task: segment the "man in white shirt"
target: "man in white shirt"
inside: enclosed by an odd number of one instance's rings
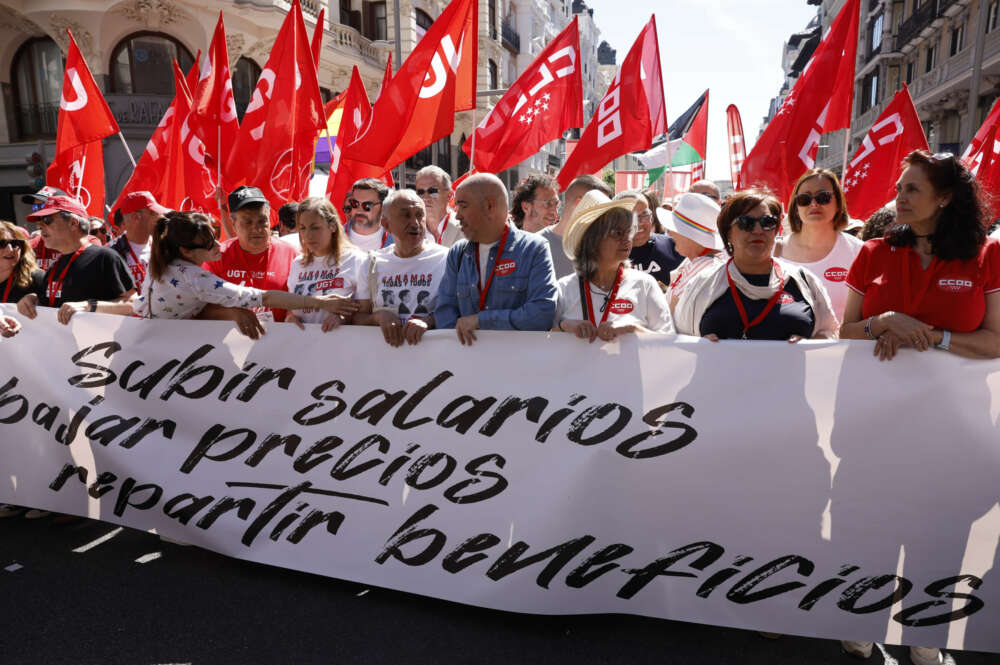
[[[389,188],[380,180],[372,178],[364,178],[355,182],[345,202],[344,211],[347,216],[346,229],[351,243],[363,251],[375,251],[391,245],[394,241],[393,237],[385,230],[380,222],[383,216],[383,203],[389,193]]]
[[[423,200],[427,214],[427,225],[429,231],[437,243],[445,247],[450,247],[464,237],[459,226],[454,218],[454,213],[449,208],[452,184],[451,179],[447,172],[435,165],[429,165],[419,170],[415,177],[415,185],[418,196]]]
[[[119,208],[122,214],[124,232],[111,246],[125,261],[131,273],[136,287],[140,292],[148,267],[150,252],[150,237],[158,220],[169,212],[168,208],[160,205],[149,191],[137,191],[124,196]]]
[[[396,241],[393,245],[376,251],[369,260],[360,262],[356,295],[360,311],[353,318],[354,324],[380,326],[386,343],[399,347],[405,342],[412,345],[419,342],[425,330],[434,328],[434,312],[440,282],[445,272],[448,249],[435,243],[427,234],[425,205],[413,190],[395,190],[384,199],[381,225]],[[417,313],[415,304],[418,298],[426,313]]]

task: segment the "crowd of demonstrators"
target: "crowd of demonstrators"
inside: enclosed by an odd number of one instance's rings
[[[427,231],[425,206],[420,196],[412,190],[398,190],[389,194],[384,201],[381,225],[395,240],[394,244],[371,253],[359,266],[356,297],[359,309],[354,322],[359,325],[379,326],[386,342],[393,346],[418,343],[426,330],[435,328],[435,306],[444,283],[445,265],[450,250],[435,242]]]
[[[564,193],[564,200],[557,223],[545,227],[537,234],[548,242],[557,280],[572,274],[576,271],[573,263],[564,251],[563,239],[569,223],[579,203],[586,193],[595,190],[599,191],[609,198],[613,195],[611,188],[604,182],[595,176],[587,174],[575,178],[569,185]]]
[[[547,227],[554,225],[558,220],[559,199],[558,194],[558,183],[553,176],[542,174],[530,175],[520,182],[513,192],[510,208],[510,216],[517,228],[527,232],[536,233]]]
[[[821,280],[828,293],[836,315],[842,320],[848,292],[846,282],[847,272],[861,248],[862,241],[844,232],[848,224],[848,216],[844,194],[836,174],[825,169],[811,169],[799,178],[788,203],[788,222],[791,232],[777,240],[774,253],[789,263],[805,267]]]
[[[563,238],[565,255],[573,261],[576,273],[560,279],[555,321],[557,330],[574,334],[581,339],[611,341],[619,335],[635,332],[653,332],[670,333],[674,331],[666,298],[656,281],[648,274],[629,267],[629,256],[637,224],[630,199],[611,200],[598,189],[586,192],[578,205]]]
[[[450,247],[463,237],[450,205],[452,182],[447,172],[435,165],[430,165],[422,168],[415,174],[415,186],[417,195],[422,199],[426,212],[426,223],[429,232],[437,243],[445,247]]]
[[[675,324],[679,333],[706,337],[714,341],[723,339],[787,340],[793,342],[805,338],[835,337],[839,323],[831,307],[828,294],[820,281],[811,271],[773,255],[775,240],[781,221],[781,203],[767,191],[749,189],[735,194],[728,199],[718,215],[718,230],[729,260],[715,262],[692,277],[685,286],[674,308]]]
[[[394,239],[381,224],[383,202],[389,193],[389,189],[382,181],[372,178],[365,178],[354,183],[344,205],[344,212],[346,216],[346,228],[349,240],[355,246],[364,251],[372,251],[382,249],[393,243]]]

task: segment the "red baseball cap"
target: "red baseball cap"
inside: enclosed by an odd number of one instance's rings
[[[159,215],[165,215],[172,210],[158,204],[154,196],[148,191],[136,191],[128,194],[123,198],[119,207],[123,215],[132,213],[144,209],[148,209]]]
[[[77,215],[86,219],[89,218],[89,213],[79,200],[68,196],[50,196],[45,202],[43,208],[28,215],[26,219],[30,221],[34,221],[48,216],[58,212],[64,212]]]

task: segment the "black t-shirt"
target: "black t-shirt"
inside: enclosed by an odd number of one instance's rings
[[[659,282],[669,286],[670,272],[677,268],[684,259],[676,252],[673,239],[667,235],[652,233],[648,242],[643,245],[634,247],[631,252],[629,258],[634,268],[650,274]]]
[[[796,280],[790,276],[786,282],[783,294],[764,320],[750,328],[746,338],[756,340],[786,340],[794,334],[806,338],[812,337],[816,315],[807,303]],[[743,323],[729,288],[705,311],[700,323],[700,331],[703,336],[714,332],[720,339],[741,339],[743,335]],[[751,299],[737,289],[749,321],[753,321],[765,308],[767,300]],[[770,275],[744,275],[747,281],[756,286],[768,286]]]
[[[131,274],[125,262],[117,252],[105,247],[90,245],[73,261],[65,275],[60,291],[56,293],[54,302],[50,303],[47,291],[50,278],[54,290],[62,274],[73,254],[64,254],[51,266],[35,289],[40,305],[57,307],[66,302],[76,302],[90,300],[110,301],[135,288]]]
[[[13,275],[6,280],[0,282],[0,302],[16,303],[25,295],[34,292],[38,285],[42,280],[45,273],[41,270],[36,270],[31,274],[29,284],[24,287],[19,286],[16,284],[11,285],[9,294],[5,300],[3,296]]]

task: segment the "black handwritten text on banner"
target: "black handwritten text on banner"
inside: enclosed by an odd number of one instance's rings
[[[15,338],[0,341],[0,500],[78,514],[164,533],[228,555],[481,606],[535,613],[621,612],[798,634],[1000,651],[997,566],[1000,364],[906,351],[893,363],[877,363],[866,343],[722,343],[644,336],[593,347],[566,334],[484,333],[473,348],[460,347],[450,330],[428,334],[418,348],[389,349],[375,330],[346,328],[328,334],[278,325],[253,344],[224,324],[140,320],[78,314],[66,328],[46,309]]]

